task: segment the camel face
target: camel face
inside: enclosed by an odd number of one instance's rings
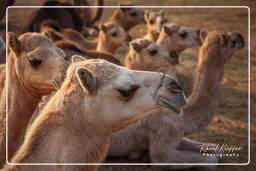
[[[185,48],[189,48],[199,46],[201,45],[200,35],[200,31],[199,30],[190,28],[184,27],[171,23],[172,24],[165,25],[162,30],[157,41],[158,44],[167,48],[170,50],[173,49],[181,51],[187,49]]]
[[[167,23],[167,20],[163,12],[164,11],[156,12],[147,12],[146,10],[145,15],[145,19],[147,26],[147,30],[152,33],[157,35],[157,37],[160,33],[164,24]]]
[[[87,113],[93,113],[93,115],[88,116],[91,122],[98,122],[96,124],[103,127],[107,130],[111,128],[110,132],[114,132],[118,130],[123,129],[129,125],[135,123],[140,120],[149,115],[154,114],[163,110],[171,110],[177,113],[179,109],[187,103],[183,91],[178,83],[174,78],[155,72],[147,72],[130,70],[126,68],[112,64],[104,60],[95,59],[75,63],[71,65],[67,73],[67,78],[64,83],[62,88],[65,89],[65,85],[67,85],[73,89],[78,86],[78,94],[83,94],[84,96],[82,102],[83,106],[81,110],[86,110]],[[66,84],[71,81],[71,83]]]
[[[245,45],[244,40],[241,34],[234,32],[236,33],[226,33],[218,31],[214,31],[209,33],[201,32],[201,38],[204,43],[203,42],[203,47],[209,47],[204,49],[207,49],[211,55],[211,53],[216,54],[214,55],[215,57],[217,52],[218,54],[218,60],[223,61],[221,62],[226,63],[230,58],[233,54],[235,50],[243,48]]]
[[[16,74],[23,80],[26,87],[36,90],[42,94],[47,94],[55,89],[55,88],[63,79],[67,65],[66,61],[64,59],[65,55],[63,51],[52,44],[49,38],[43,34],[37,33],[28,33],[21,35],[18,39],[14,33],[9,33],[9,45],[11,52],[10,56],[10,60],[14,60],[16,70]]]
[[[118,47],[124,44],[128,44],[131,39],[130,37],[121,26],[117,24],[112,22],[107,22],[109,23],[102,24],[100,27],[100,33],[99,37],[104,39],[104,42],[106,42],[113,47]]]
[[[162,67],[167,65],[169,66],[170,64],[173,65],[177,64],[178,60],[178,57],[175,51],[172,51],[172,53],[169,53],[167,49],[160,46],[153,41],[148,40],[144,39],[138,39],[133,41],[130,44],[131,53],[134,53],[131,55],[136,56],[134,59],[134,60],[138,60],[137,62],[146,66],[148,66],[148,68],[151,68],[152,66],[157,67]],[[156,70],[158,69],[156,68],[155,68]]]
[[[141,9],[131,8],[121,8],[119,9],[122,17],[121,17],[123,21],[124,22],[134,26],[140,24],[145,23],[144,16],[144,11],[140,10]],[[131,6],[131,4],[121,4],[121,6]]]

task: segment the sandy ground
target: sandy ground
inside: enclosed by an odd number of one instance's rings
[[[168,16],[169,21],[177,23],[184,26],[192,27],[209,31],[213,30],[234,31],[240,32],[245,37],[246,47],[242,50],[236,52],[230,62],[226,65],[224,78],[221,84],[222,88],[222,92],[221,99],[217,114],[209,126],[205,129],[190,138],[205,142],[210,142],[220,144],[226,144],[239,146],[243,148],[238,158],[221,158],[220,163],[247,163],[248,161],[248,82],[248,8],[224,9],[225,8],[212,9],[195,9],[191,8],[187,9],[172,8],[164,10]],[[247,166],[219,166],[217,170],[222,171],[236,170],[251,171],[256,169],[255,154],[256,147],[255,143],[256,137],[256,121],[255,117],[256,85],[255,87],[256,79],[255,70],[256,60],[255,42],[256,30],[256,0],[237,0],[225,2],[220,0],[215,1],[207,0],[192,0],[188,1],[182,0],[157,0],[139,1],[129,0],[129,2],[133,2],[138,5],[226,5],[245,5],[251,8],[251,68],[251,147],[251,163]],[[188,96],[191,92],[193,81],[193,75],[198,54],[198,48],[185,50],[181,57],[181,63],[178,68],[179,78]],[[9,22],[10,30],[18,33],[24,24],[28,15],[33,11],[29,9],[23,10],[11,10],[9,14]],[[147,166],[101,166],[99,170],[104,171],[120,170],[121,171],[139,171],[144,170],[153,171],[161,171],[164,169],[158,168],[154,168]],[[133,37],[140,37],[145,34],[145,26],[139,25],[130,32]],[[20,0],[15,5],[40,5],[43,0]],[[113,9],[106,9],[101,22],[107,21],[112,13]],[[121,60],[128,50],[125,46],[119,50],[117,55]],[[107,159],[111,162],[135,162],[124,159]],[[123,1],[114,0],[106,2],[107,5],[115,5]],[[159,9],[146,9],[150,11]],[[5,30],[1,30],[2,35]]]

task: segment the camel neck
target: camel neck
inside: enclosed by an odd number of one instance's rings
[[[188,102],[184,109],[183,108],[185,125],[187,125],[186,132],[185,134],[190,134],[199,130],[207,126],[212,119],[216,112],[219,103],[220,93],[220,82],[223,76],[224,68],[224,64],[221,64],[221,62],[216,62],[220,57],[217,55],[215,56],[211,54],[206,54],[200,53],[200,54],[198,65],[198,69],[195,82],[192,93],[188,100]],[[200,59],[205,59],[203,62]]]
[[[109,136],[105,136],[97,134],[90,134],[90,126],[84,122],[86,113],[80,113],[79,108],[75,106],[70,107],[69,101],[70,99],[62,103],[63,97],[60,96],[61,92],[57,92],[51,99],[44,108],[29,128],[24,142],[19,151],[13,158],[12,162],[16,163],[23,162],[30,162],[34,163],[37,162],[41,162],[74,163],[100,163],[104,158],[107,152],[109,141]],[[98,167],[94,166],[92,169],[96,169]],[[86,166],[83,168],[86,170]],[[78,103],[77,105],[82,105]]]
[[[29,91],[22,81],[19,78],[14,68],[11,68],[14,66],[9,65],[8,80],[7,78],[8,85],[7,92],[8,98],[7,96],[8,102],[7,106],[8,122],[8,142],[9,142],[8,146],[9,148],[8,153],[9,157],[13,156],[14,153],[17,149],[21,143],[25,134],[26,129],[29,121],[38,104],[42,97],[38,95],[32,91]]]
[[[115,46],[107,44],[109,43],[106,42],[108,42],[104,36],[102,35],[100,35],[98,41],[97,47],[96,49],[97,51],[106,52],[113,54],[114,54],[117,48]]]

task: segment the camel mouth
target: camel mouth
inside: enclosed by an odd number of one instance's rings
[[[167,108],[167,109],[172,111],[176,114],[180,114],[181,112],[181,106],[184,106],[182,105],[177,103],[169,100],[161,96],[158,96],[157,99],[157,104],[161,106],[162,107]]]

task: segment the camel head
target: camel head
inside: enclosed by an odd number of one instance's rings
[[[131,40],[131,38],[128,34],[119,24],[112,22],[108,22],[100,25],[100,29],[99,38],[97,39],[103,40],[103,41],[105,44],[105,46],[109,46],[110,49],[114,49],[115,50],[119,47],[124,44],[127,45]]]
[[[141,24],[145,23],[144,16],[144,11],[142,10],[130,7],[131,8],[124,8],[124,6],[133,6],[133,4],[129,3],[122,3],[118,6],[120,6],[120,8],[116,9],[112,17],[113,22],[114,21],[117,21],[119,25],[123,27],[127,32],[133,27],[139,24]]]
[[[230,59],[234,52],[235,51],[244,47],[245,43],[243,37],[240,33],[235,32],[227,33],[219,31],[213,31],[208,33],[204,31],[200,32],[200,36],[203,42],[203,46],[200,48],[201,52],[199,53],[205,53],[209,54],[206,56],[211,57],[212,55],[212,63],[215,64],[214,60],[215,62],[216,60],[216,65],[219,65],[220,62],[224,64],[225,63],[230,60]],[[206,55],[202,55],[200,56],[204,56]],[[202,59],[200,60],[204,60],[206,59]]]
[[[67,72],[67,76],[59,92],[65,96],[65,94],[74,99],[79,102],[75,109],[82,113],[84,118],[90,121],[88,124],[98,125],[91,128],[96,129],[101,129],[109,133],[113,133],[139,121],[149,115],[162,111],[170,110],[178,114],[180,108],[186,104],[184,93],[176,79],[160,73],[130,70],[124,67],[116,65],[101,59],[94,59],[86,60],[82,57],[78,56],[73,56],[73,63],[69,68]],[[72,99],[66,99],[67,103],[70,102],[72,103]]]
[[[133,62],[135,62],[141,66],[141,67],[146,69],[146,70],[162,72],[166,73],[166,71],[164,70],[160,70],[163,69],[170,68],[170,65],[176,65],[178,61],[178,57],[175,51],[171,51],[170,54],[167,49],[163,47],[160,46],[153,41],[144,39],[135,39],[137,40],[133,40],[130,44],[130,48],[129,57],[132,58]]]
[[[167,19],[165,16],[163,11],[157,12],[150,12],[146,11],[145,14],[145,19],[147,26],[147,31],[156,37],[156,41],[161,31],[164,24],[167,23],[168,20]]]
[[[66,61],[64,59],[65,55],[63,51],[55,46],[46,35],[38,33],[26,33],[22,35],[18,38],[14,33],[10,32],[8,34],[8,45],[10,50],[10,54],[8,59],[10,64],[8,68],[12,75],[15,74],[22,85],[29,91],[34,92],[38,95],[44,95],[49,93],[56,89],[56,88],[62,81],[66,71],[67,65]]]
[[[173,23],[172,23],[165,25],[161,31],[161,32],[157,41],[157,43],[161,46],[163,46],[170,50],[174,50],[179,53],[188,48],[199,46],[201,46],[200,34],[200,30],[195,29],[191,28],[183,27]]]

